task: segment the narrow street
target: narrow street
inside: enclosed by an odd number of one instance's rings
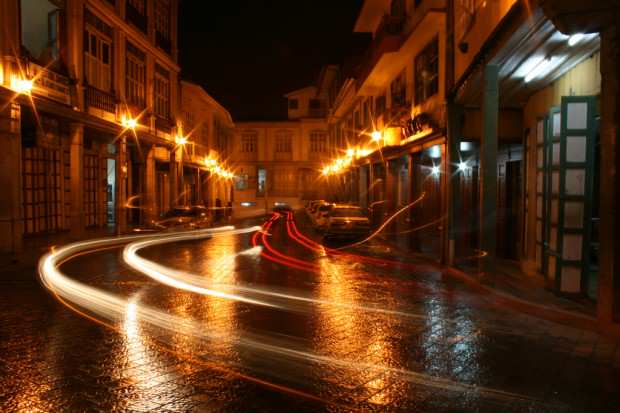
[[[620,401],[620,348],[601,336],[534,318],[495,303],[493,295],[482,295],[432,264],[409,258],[374,239],[356,248],[334,249],[322,247],[304,212],[271,216],[267,221],[249,219],[235,226],[240,229],[263,224],[263,231],[220,231],[202,239],[159,238],[153,245],[137,240],[133,251],[124,243],[77,253],[58,268],[71,280],[92,288],[70,295],[50,278],[48,286],[58,289],[58,301],[33,280],[17,282],[0,292],[0,411],[61,411],[347,411],[352,410],[381,411],[613,411]],[[120,310],[94,295],[93,291],[113,297]],[[137,271],[140,264],[152,272]]]

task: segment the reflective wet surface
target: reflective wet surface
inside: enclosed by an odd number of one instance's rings
[[[88,303],[59,302],[36,281],[4,285],[0,299],[0,407],[2,411],[335,411],[616,411],[620,401],[620,347],[598,335],[533,318],[494,303],[493,297],[480,294],[427,262],[415,261],[374,240],[350,250],[323,249],[302,212],[294,219],[283,216],[268,222],[263,233],[223,234],[198,240],[184,240],[145,247],[137,252],[138,256],[156,264],[178,284],[175,288],[134,269],[122,258],[123,245],[84,254],[62,264],[60,270],[72,279],[123,300],[122,314],[110,317],[88,310]],[[264,220],[244,222],[242,226],[262,224]]]

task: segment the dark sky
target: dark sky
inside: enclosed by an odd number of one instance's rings
[[[286,103],[282,95],[290,91],[312,84],[316,79],[322,65],[330,63],[340,63],[350,55],[359,54],[367,42],[367,37],[353,34],[353,26],[363,0],[227,0],[223,1],[201,0],[182,0],[180,4],[179,29],[179,56],[183,77],[200,84],[216,99],[230,111],[234,120],[264,120],[286,118]]]

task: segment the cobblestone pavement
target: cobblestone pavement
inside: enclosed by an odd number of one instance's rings
[[[140,252],[143,256],[170,267],[198,273],[216,282],[263,286],[282,293],[304,295],[317,299],[283,309],[269,308],[227,299],[210,297],[165,286],[129,269],[120,258],[120,248],[96,252],[69,260],[60,269],[76,280],[199,323],[204,332],[220,338],[205,340],[180,325],[166,332],[135,319],[120,320],[109,328],[81,316],[56,301],[36,280],[3,281],[0,297],[0,411],[155,411],[493,411],[616,411],[620,401],[620,346],[598,335],[533,318],[495,304],[492,296],[484,296],[426,263],[411,262],[404,266],[392,265],[380,259],[391,255],[390,248],[373,242],[355,251],[356,255],[325,255],[292,238],[282,218],[271,227],[268,242],[283,263],[251,255],[214,265],[218,258],[250,247],[251,234],[156,246]],[[300,231],[315,238],[304,215],[297,214]]]

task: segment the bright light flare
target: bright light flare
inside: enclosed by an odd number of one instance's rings
[[[527,74],[525,78],[525,82],[528,83],[540,76],[543,73],[548,69],[551,64],[551,60],[548,58],[544,58]]]
[[[33,88],[33,81],[28,79],[17,77],[11,78],[11,89],[20,94],[30,94]]]
[[[380,141],[382,138],[382,133],[379,131],[373,131],[371,134],[371,139],[376,142]]]
[[[437,176],[440,174],[440,170],[439,166],[434,165],[431,169],[431,171],[432,175]]]
[[[458,164],[458,169],[463,172],[467,170],[469,167],[467,163],[468,162],[462,161]]]

